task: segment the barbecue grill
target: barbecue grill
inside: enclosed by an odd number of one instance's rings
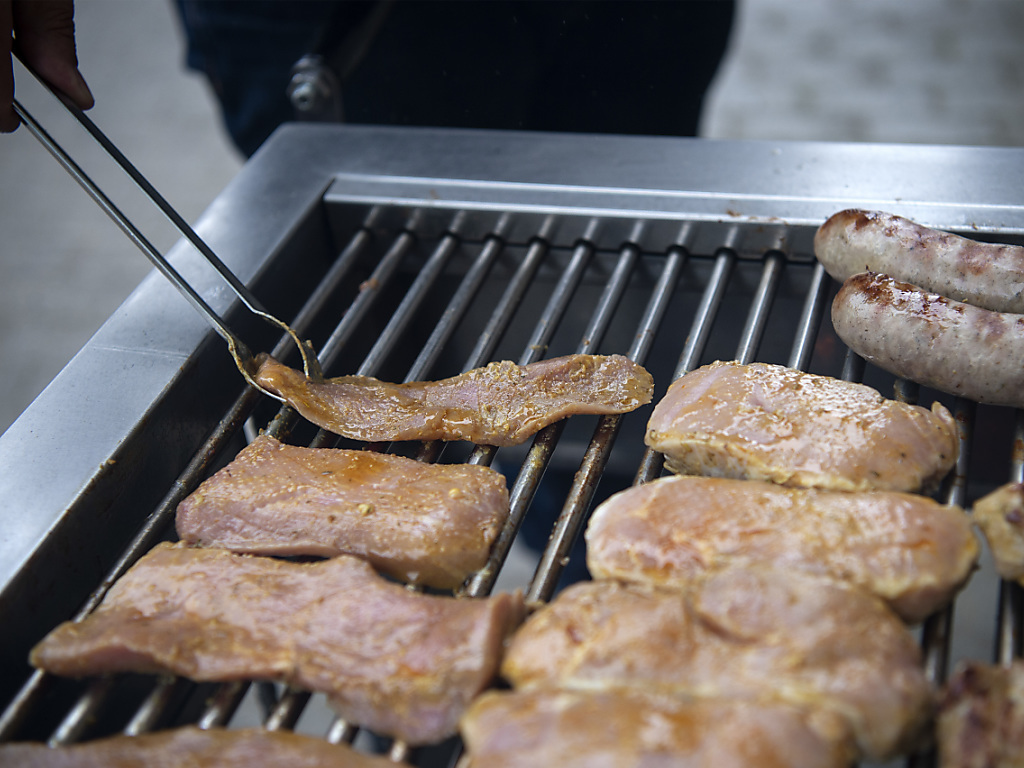
[[[843,207],[878,208],[981,239],[1024,243],[1024,207],[1013,184],[1024,175],[1024,150],[994,148],[751,142],[296,124],[282,127],[247,164],[198,222],[196,229],[266,307],[314,342],[327,376],[356,372],[394,381],[443,378],[499,358],[527,362],[572,352],[628,354],[654,373],[657,401],[675,376],[716,359],[772,362],[871,384],[890,396],[926,403],[939,398],[954,412],[962,430],[961,459],[939,497],[962,506],[1024,472],[1024,413],[966,402],[895,379],[848,352],[832,331],[828,310],[836,287],[813,258],[812,233],[825,218]],[[160,275],[150,275],[0,440],[0,495],[7,502],[0,544],[0,621],[5,629],[0,680],[0,740],[43,739],[60,744],[120,731],[136,733],[183,723],[228,724],[248,695],[260,699],[268,728],[312,728],[308,694],[260,685],[202,685],[136,675],[71,682],[32,672],[26,661],[29,648],[58,623],[92,609],[115,578],[158,541],[172,537],[174,508],[199,482],[233,457],[255,429],[269,429],[299,445],[345,445],[244,384],[220,341]],[[642,445],[649,406],[622,417],[578,417],[547,427],[523,447],[496,449],[459,443],[374,446],[431,461],[488,463],[503,471],[511,488],[512,512],[487,565],[459,590],[469,596],[522,586],[531,600],[548,600],[565,580],[581,576],[580,534],[592,507],[612,492],[660,475],[661,459]],[[939,682],[959,657],[1006,660],[1022,653],[1020,588],[998,581],[987,558],[955,607],[928,620],[920,631],[929,674]],[[168,257],[216,312],[228,317],[253,348],[283,355],[295,346],[249,316],[184,241]],[[396,763],[431,765],[457,760],[457,743],[417,751],[377,741]],[[529,552],[538,549],[521,584],[503,568],[511,551]],[[334,720],[318,732],[332,741],[353,740],[359,724]]]

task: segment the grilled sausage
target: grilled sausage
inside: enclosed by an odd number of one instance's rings
[[[830,217],[817,231],[814,242],[815,254],[830,275],[840,283],[855,274],[866,271],[880,272],[958,301],[998,312],[1024,313],[1024,247],[977,242],[957,235],[927,228],[904,218],[886,213],[858,210],[844,210]]]
[[[929,387],[982,403],[1024,407],[1024,315],[995,312],[952,300],[882,274],[868,272],[855,275],[846,280],[835,298],[832,308],[832,323],[839,337],[856,353],[887,371]]]

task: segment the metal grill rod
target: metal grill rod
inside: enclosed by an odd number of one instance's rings
[[[787,364],[790,368],[806,371],[812,358],[815,343],[826,305],[825,300],[829,286],[830,279],[825,271],[824,267],[820,262],[815,264],[810,287],[802,310],[793,348]]]
[[[290,730],[294,727],[311,697],[311,692],[288,687],[284,692],[274,709],[264,723],[264,727],[268,730]]]
[[[62,746],[78,740],[84,732],[90,721],[89,715],[99,709],[107,700],[114,686],[114,679],[111,675],[94,679],[85,693],[68,713],[48,741],[49,747]]]
[[[378,298],[381,288],[386,285],[415,241],[414,237],[406,228],[399,236],[380,260],[371,275],[362,285],[359,293],[321,349],[320,358],[325,367],[331,365]],[[290,406],[284,405],[266,428],[267,434],[279,439],[285,439],[298,419],[297,413]],[[321,431],[312,446],[319,447],[335,442],[337,437]],[[408,223],[414,224],[419,214],[414,214]]]
[[[463,366],[464,371],[473,369],[482,365],[492,357],[502,336],[507,329],[515,310],[519,305],[532,282],[538,268],[547,255],[550,240],[557,226],[557,218],[548,215],[542,223],[537,234],[531,241],[524,257],[481,333],[474,347]]]
[[[746,364],[754,360],[762,339],[781,275],[785,265],[785,257],[780,251],[771,251],[764,256],[762,273],[735,356],[739,362]]]
[[[851,350],[847,349],[841,374],[841,378],[846,381],[859,382],[863,380],[866,363],[864,359]]]
[[[357,375],[374,376],[383,361],[392,351],[402,333],[413,319],[416,312],[428,296],[429,291],[443,273],[444,268],[459,244],[459,232],[465,217],[462,212],[457,212],[441,241],[434,249],[426,264],[405,294],[397,309],[393,312],[383,332],[377,339],[357,371]],[[380,289],[386,286],[396,273],[406,249],[393,248],[386,258],[393,252],[401,253],[398,260],[381,268],[384,260],[378,266],[369,280],[373,293],[364,306],[367,311],[379,294]],[[320,428],[310,447],[323,447],[337,444],[338,436]],[[344,334],[338,334],[339,326],[331,336],[337,341],[347,340],[356,326],[354,320]],[[340,353],[341,347],[331,344],[332,359]],[[351,315],[352,306],[343,318],[342,324],[346,323]]]
[[[940,685],[945,682],[948,671],[955,602],[951,602],[945,609],[925,620],[922,632],[922,644],[925,655],[925,668],[930,680]],[[966,486],[972,446],[976,411],[977,407],[975,403],[956,397],[953,410],[954,416],[959,428],[960,451],[954,470],[953,479],[946,492],[944,500],[946,505],[966,506]]]
[[[941,686],[947,677],[953,626],[955,600],[941,610],[928,617],[922,625],[920,642],[923,656],[923,665],[927,678],[937,686]],[[971,450],[976,404],[958,397],[954,402],[953,413],[958,426],[959,440],[959,455],[946,491],[944,502],[948,505],[964,506],[966,497],[966,482]],[[919,386],[915,383],[900,379],[895,384],[896,397],[899,401],[914,403],[918,401]],[[925,768],[935,764],[935,748],[929,748],[909,756],[906,763],[909,768]]]
[[[154,689],[139,708],[122,732],[125,736],[134,736],[149,732],[155,729],[160,719],[174,700],[182,693],[193,686],[192,682],[183,678],[174,677],[172,678],[161,678]]]
[[[237,710],[250,686],[248,681],[223,684],[216,690],[207,707],[197,722],[198,728],[207,729],[226,725]]]
[[[461,228],[465,217],[459,212],[455,217],[450,227],[432,253],[376,341],[357,372],[358,375],[372,376],[376,373],[384,359],[394,347],[398,339],[412,320],[415,312],[427,297],[429,290],[441,275],[445,267],[459,245]]]
[[[478,256],[469,268],[440,320],[408,372],[405,381],[409,382],[423,379],[436,361],[444,345],[448,340],[465,314],[495,262],[504,249],[504,238],[511,225],[512,217],[506,213],[501,216],[492,233],[488,235]]]
[[[327,368],[333,363],[377,298],[382,287],[388,284],[395,271],[415,241],[414,231],[421,213],[414,212],[406,226],[379,262],[369,278],[361,286],[359,294],[346,311],[342,319],[321,348],[320,356],[323,367]]]
[[[547,346],[567,308],[572,295],[581,281],[586,268],[594,252],[594,246],[585,240],[577,244],[569,267],[558,282],[536,327],[533,336],[522,358],[530,361],[539,356]],[[517,479],[516,488],[528,487],[527,491],[521,490],[518,497],[514,489],[511,496],[519,499],[522,512],[519,516],[520,523],[530,502],[560,434],[561,430],[553,431],[552,427],[564,427],[564,424],[557,424],[540,431],[530,452],[533,460],[527,459],[519,478],[527,477],[521,484]],[[408,745],[396,740],[388,757],[394,761],[404,760],[409,754]],[[494,446],[478,446],[474,454],[485,448],[493,459]],[[593,220],[587,234],[595,234],[599,221]],[[508,305],[507,310],[514,310],[514,305]],[[502,563],[508,551],[501,555]],[[510,519],[516,517],[510,513]]]
[[[735,251],[730,248],[720,248],[717,253],[712,273],[700,301],[678,364],[673,375],[673,381],[694,368],[702,355],[710,335],[711,327],[723,300],[728,282],[737,259]],[[648,447],[644,453],[634,483],[637,485],[651,481],[661,473],[664,459],[662,454]]]

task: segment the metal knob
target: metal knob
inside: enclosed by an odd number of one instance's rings
[[[286,90],[287,97],[295,109],[299,119],[306,120],[336,121],[341,119],[340,86],[336,77],[320,56],[310,55],[301,58],[292,68],[292,76]]]

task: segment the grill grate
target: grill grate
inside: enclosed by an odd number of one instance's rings
[[[426,206],[355,201],[336,189],[324,198],[338,254],[290,323],[301,335],[312,337],[327,375],[351,372],[407,381],[447,376],[504,357],[524,364],[566,352],[625,354],[652,370],[658,400],[671,379],[715,359],[762,360],[869,383],[906,401],[941,399],[951,407],[962,430],[961,457],[953,476],[941,493],[945,502],[965,505],[1000,482],[1024,479],[1024,415],[1016,411],[1009,435],[985,433],[985,469],[972,454],[978,423],[1003,420],[1004,412],[924,391],[864,364],[837,340],[825,313],[836,288],[807,250],[811,227],[757,227],[669,217],[627,220],[617,216],[543,214],[498,208]],[[661,457],[642,445],[649,407],[625,416],[579,417],[549,426],[522,449],[435,443],[371,447],[409,453],[424,461],[458,461],[499,466],[511,483],[511,512],[486,566],[459,590],[468,597],[491,593],[526,523],[543,530],[546,543],[525,586],[528,600],[548,601],[582,556],[578,539],[589,512],[599,500],[631,483],[647,482],[662,473]],[[246,683],[200,686],[178,679],[104,678],[71,684],[36,671],[0,715],[0,741],[32,736],[60,745],[118,730],[131,735],[189,721],[204,727],[230,724],[251,687]],[[76,616],[89,614],[117,578],[141,555],[172,534],[175,506],[206,477],[238,451],[247,419],[282,439],[322,448],[346,442],[300,421],[294,412],[247,389],[238,396]],[[1021,654],[1021,590],[1003,582],[988,605],[996,604],[995,659],[1004,660]],[[953,609],[930,618],[920,631],[928,673],[941,682],[956,655]],[[257,686],[265,704],[265,728],[295,729],[311,698],[307,692]],[[395,763],[431,765],[458,759],[458,747],[418,753],[398,742],[386,747]],[[322,734],[331,742],[352,742],[360,732],[357,725],[334,719]],[[291,342],[284,336],[272,352],[283,356]],[[910,763],[925,764],[930,757],[917,755]]]

